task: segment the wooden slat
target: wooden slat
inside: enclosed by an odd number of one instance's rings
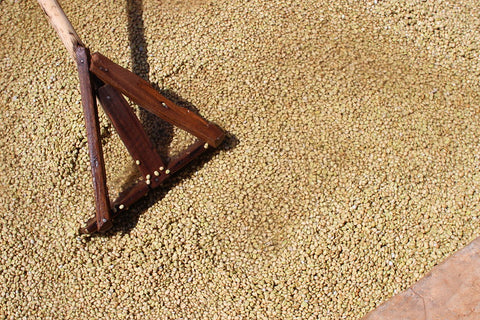
[[[186,149],[182,152],[169,163],[168,167],[171,173],[175,173],[182,168],[191,161],[199,156],[207,150],[205,141],[197,141],[191,145]]]
[[[110,210],[108,192],[106,184],[106,177],[103,154],[102,150],[96,100],[94,97],[90,77],[88,60],[89,56],[87,49],[81,46],[76,48],[77,64],[80,82],[81,97],[87,133],[87,137],[95,199],[97,231],[102,231],[107,229],[111,226],[110,215]]]
[[[112,122],[117,132],[133,159],[138,162],[137,165],[145,178],[147,175],[154,176],[154,172],[159,170],[159,167],[166,167],[158,154],[155,148],[146,134],[138,118],[122,95],[114,88],[107,84],[98,89],[98,97],[102,105],[105,112]]]
[[[211,146],[216,147],[222,142],[225,136],[224,131],[214,124],[207,121],[198,115],[185,108],[180,107],[165,97],[153,88],[148,82],[126,69],[116,64],[104,56],[98,53],[93,53],[90,69],[94,74],[104,82],[111,85],[124,94],[132,99],[135,103],[166,121],[198,137],[200,140],[207,141]]]
[[[147,194],[150,189],[148,185],[144,181],[140,181],[132,187],[126,191],[119,195],[119,197],[111,204],[114,209],[112,213],[112,218],[116,217],[122,212],[123,212],[136,202]],[[86,223],[86,227],[80,229],[80,233],[85,234],[89,234],[97,231],[97,221],[95,217],[90,219]]]
[[[187,164],[207,150],[206,146],[206,142],[198,140],[183,151],[168,163],[166,169],[159,172],[159,176],[152,176],[150,188],[155,188],[162,184],[164,181],[181,169]]]
[[[150,181],[150,186],[152,189],[157,187],[160,185],[172,175],[181,169],[187,164],[207,150],[205,147],[206,143],[202,141],[197,141],[191,145],[186,149],[169,162],[164,170],[160,171],[158,176],[153,176]]]

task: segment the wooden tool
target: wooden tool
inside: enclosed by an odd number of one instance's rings
[[[118,65],[99,53],[90,54],[78,36],[59,4],[56,0],[38,0],[48,19],[77,65],[85,120],[95,200],[95,217],[88,220],[85,227],[80,229],[81,233],[103,232],[112,227],[112,219],[147,194],[149,190],[158,187],[164,181],[210,147],[217,147],[224,139],[225,135],[222,129],[187,109],[180,107],[155,90],[148,82],[126,69]],[[110,202],[106,182],[106,176],[100,134],[96,98],[100,101],[103,108],[142,174],[143,179],[120,195],[116,200]],[[127,96],[141,107],[162,119],[196,136],[198,140],[168,163],[164,163],[146,134],[138,118],[122,95]]]

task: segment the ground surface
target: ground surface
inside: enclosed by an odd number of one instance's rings
[[[405,291],[395,296],[368,314],[363,320],[429,320],[438,319],[461,320],[476,320],[480,318],[480,267],[480,237],[438,265],[422,279]]]
[[[2,131],[0,138],[0,317],[57,319],[102,318],[193,318],[348,319],[359,318],[397,292],[407,288],[438,263],[478,235],[480,190],[480,26],[478,1],[369,1],[143,1],[63,1],[63,7],[86,45],[143,76],[181,104],[194,109],[230,133],[223,147],[190,167],[128,211],[106,236],[87,238],[76,235],[77,226],[92,215],[93,201],[87,147],[75,67],[35,1],[0,1],[0,120]],[[134,165],[104,114],[100,116],[110,189],[113,196],[135,177]],[[185,144],[188,138],[140,110],[139,115],[164,156],[170,151],[161,144]]]

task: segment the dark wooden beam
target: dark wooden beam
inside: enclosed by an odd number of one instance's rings
[[[110,228],[112,224],[111,222],[110,205],[106,183],[106,175],[100,135],[100,130],[99,126],[97,105],[92,86],[89,69],[89,50],[79,45],[76,49],[77,64],[80,82],[81,97],[87,133],[87,138],[94,192],[96,213],[96,221],[97,231],[104,231]]]
[[[178,106],[157,91],[145,80],[126,69],[118,65],[99,53],[94,53],[92,57],[90,69],[96,76],[104,82],[113,86],[122,93],[130,98],[137,104],[146,110],[156,115],[162,119],[192,134],[201,140],[205,141],[215,148],[224,140],[225,136],[223,130],[216,125],[207,121],[195,113],[185,108]]]

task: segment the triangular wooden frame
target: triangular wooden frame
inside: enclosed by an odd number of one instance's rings
[[[112,219],[148,193],[148,191],[157,187],[170,176],[204,152],[209,146],[216,147],[224,140],[225,135],[223,130],[216,125],[207,121],[198,115],[185,108],[180,107],[155,90],[148,82],[126,69],[118,65],[99,53],[95,53],[90,56],[88,49],[79,45],[76,51],[76,56],[86,127],[95,196],[95,217],[86,222],[86,226],[80,229],[81,233],[103,232],[112,227]],[[106,182],[105,168],[99,132],[98,115],[95,96],[99,100],[105,112],[110,119],[121,139],[138,166],[143,179],[110,203]],[[139,120],[123,96],[127,96],[139,106],[168,122],[196,136],[199,140],[193,144],[168,163],[164,163],[146,134]]]

